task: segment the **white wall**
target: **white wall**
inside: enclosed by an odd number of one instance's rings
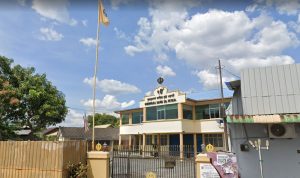
[[[270,140],[270,148],[268,151],[264,150],[262,152],[264,172],[264,178],[300,178],[300,154],[296,152],[300,149],[300,124],[295,125],[297,136],[297,138],[293,139],[274,139]],[[246,135],[242,124],[229,124],[231,135],[231,139],[232,151],[237,154],[237,159],[240,173],[242,178],[260,178],[260,173],[258,156],[258,152],[251,147],[249,152],[244,152],[240,151],[240,144],[245,143],[246,141]],[[256,140],[257,138],[261,138],[268,139],[267,124],[245,124],[250,140]],[[265,143],[265,141],[262,142]]]
[[[185,119],[181,120],[177,119],[175,120],[166,120],[147,122],[140,124],[126,125],[122,125],[120,128],[120,135],[138,134],[142,134],[144,133],[148,134],[153,133],[177,133],[181,132],[190,133],[206,133],[223,132],[223,128],[220,128],[218,123],[217,121],[213,119],[209,120],[187,120]]]

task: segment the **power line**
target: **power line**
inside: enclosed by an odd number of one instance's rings
[[[224,67],[223,70],[232,75],[238,78],[239,78],[241,77],[237,75],[232,73],[226,69]]]

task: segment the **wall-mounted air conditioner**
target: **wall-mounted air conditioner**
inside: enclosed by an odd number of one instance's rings
[[[294,124],[285,124],[277,123],[275,124],[270,124],[268,125],[269,137],[272,138],[296,138],[296,133]]]

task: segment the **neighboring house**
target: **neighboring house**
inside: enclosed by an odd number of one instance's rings
[[[92,130],[90,127],[89,131],[85,132],[83,127],[55,127],[57,128],[52,128],[45,131],[44,132],[44,136],[47,138],[55,136],[56,138],[55,140],[61,141],[78,140],[86,140],[89,142],[93,141],[92,140]],[[108,145],[118,144],[119,134],[119,129],[117,128],[108,127],[106,126],[108,128],[95,128],[95,141],[96,145],[98,143],[102,144],[106,143]]]
[[[140,108],[116,111],[116,113],[120,114],[120,134],[119,145],[140,146],[151,145],[155,144],[163,146],[164,145],[180,145],[181,153],[183,150],[183,145],[191,145],[194,149],[194,153],[201,152],[201,144],[211,144],[215,146],[216,150],[223,150],[225,146],[224,137],[224,131],[222,119],[220,116],[220,105],[222,98],[202,100],[196,100],[187,98],[185,93],[178,91],[168,91],[167,87],[159,86],[150,96],[146,96],[140,103]],[[223,100],[228,107],[231,98],[226,98]]]
[[[246,69],[241,71],[241,80],[227,83],[228,88],[234,91],[233,97],[228,114],[227,119],[229,127],[231,139],[231,150],[237,154],[237,158],[239,170],[241,177],[252,178],[260,177],[260,169],[258,156],[258,152],[249,143],[249,139],[253,142],[258,139],[262,139],[263,147],[268,139],[270,143],[269,150],[262,150],[263,168],[264,176],[269,178],[294,178],[299,177],[300,149],[300,68],[300,64],[285,65],[268,67]]]

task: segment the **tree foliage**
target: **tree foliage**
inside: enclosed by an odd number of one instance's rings
[[[96,113],[95,116],[95,125],[99,125],[110,124],[114,127],[118,127],[119,125],[119,121],[115,116],[107,114]],[[91,127],[93,122],[93,117],[94,116],[90,115],[88,117],[88,122]]]
[[[67,109],[65,105],[65,98],[62,92],[58,91],[56,87],[49,81],[47,79],[45,74],[39,74],[35,73],[35,69],[33,67],[25,68],[19,65],[13,65],[13,60],[0,56],[0,130],[0,135],[5,138],[9,138],[13,129],[28,127],[34,133],[49,126],[54,125],[63,121],[67,113]]]

